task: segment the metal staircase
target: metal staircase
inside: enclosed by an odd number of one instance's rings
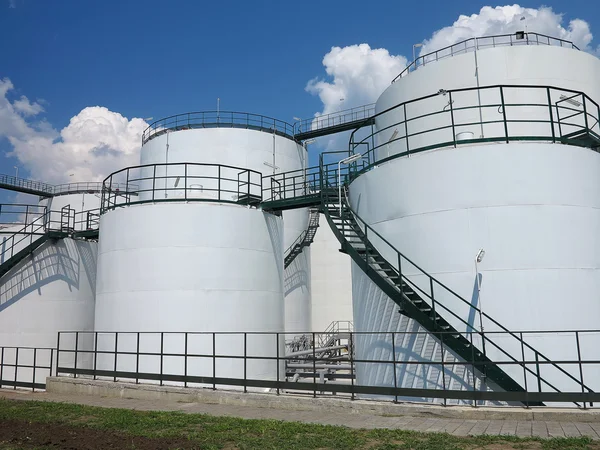
[[[312,243],[317,230],[319,226],[319,208],[315,207],[311,207],[307,229],[303,231],[300,235],[285,252],[284,263],[284,268],[287,268],[302,251],[306,247],[310,246]]]
[[[353,260],[378,287],[399,306],[402,314],[415,320],[431,333],[444,345],[465,361],[471,362],[484,379],[490,380],[503,390],[525,392],[524,388],[496,364],[486,356],[486,346],[500,354],[513,364],[518,364],[525,371],[536,378],[540,387],[542,383],[557,392],[561,392],[537,372],[515,358],[485,334],[451,310],[436,298],[449,296],[470,308],[495,327],[517,342],[520,347],[532,352],[535,356],[536,361],[543,361],[545,370],[551,369],[580,385],[579,380],[529,345],[515,333],[510,331],[495,320],[428,274],[394,248],[389,242],[362,220],[349,206],[346,194],[346,185],[341,190],[343,198],[338,197],[340,190],[333,180],[339,179],[337,172],[321,165],[322,206],[326,219],[341,245],[341,251],[350,255]],[[422,288],[422,281],[418,285],[405,275],[406,268],[419,276],[428,280],[428,288]],[[456,323],[465,326],[466,332],[460,332],[455,327]],[[481,340],[481,351],[474,343],[473,338]],[[382,250],[388,258],[393,257],[394,264],[381,254]],[[544,405],[541,403],[529,402],[529,405]],[[583,384],[582,389],[593,391]]]
[[[49,240],[53,240],[65,238],[73,232],[74,224],[74,210],[68,206],[64,206],[60,212],[46,211],[31,222],[24,225],[23,228],[17,231],[4,241],[2,253],[0,251],[0,278],[6,274],[22,260],[33,253],[33,251]],[[61,220],[53,220],[58,215]]]

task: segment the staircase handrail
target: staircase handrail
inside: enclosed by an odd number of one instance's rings
[[[540,357],[555,367],[561,372],[581,386],[586,388],[590,393],[594,391],[561,367],[552,362],[551,360],[541,353],[504,326],[477,307],[473,305],[461,296],[422,269],[399,251],[386,239],[379,233],[369,225],[353,210],[348,201],[346,201],[345,206],[352,214],[360,225],[362,224],[365,230],[365,240],[368,242],[366,229],[368,230],[379,238],[395,252],[398,256],[399,265],[402,257],[411,264],[423,275],[429,280],[432,291],[431,295],[425,292],[407,277],[403,274],[399,266],[397,272],[401,279],[415,289],[422,293],[432,301],[432,307],[440,306],[469,327],[481,336],[483,346],[486,341],[490,343],[504,354],[515,362],[519,363],[519,361],[493,341],[486,337],[483,330],[477,331],[475,327],[453,312],[447,307],[433,298],[433,283],[437,284],[453,295],[458,299],[497,326],[503,331],[507,333],[521,343],[539,357]],[[549,386],[558,391],[558,389],[540,376],[527,367],[525,363],[520,362],[524,369],[533,374]],[[329,181],[330,177],[321,173],[321,181],[325,183],[325,187],[337,189],[339,187],[332,185]],[[325,188],[322,192],[324,196],[328,196],[329,190]],[[323,171],[322,157],[320,166]],[[391,263],[390,266],[396,270]]]

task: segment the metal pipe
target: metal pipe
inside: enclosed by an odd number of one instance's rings
[[[347,346],[345,345],[338,345],[340,346],[336,346],[320,348],[296,352],[289,353],[284,356],[283,358],[288,359],[293,358],[291,357],[298,356],[309,355],[315,353],[323,353],[332,350],[338,350],[347,348]]]

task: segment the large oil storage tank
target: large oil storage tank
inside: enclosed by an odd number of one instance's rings
[[[596,299],[600,278],[600,247],[596,236],[599,222],[600,162],[599,145],[600,59],[577,49],[571,43],[530,33],[473,39],[419,58],[381,96],[376,104],[375,134],[367,138],[374,146],[365,156],[369,169],[350,184],[349,197],[354,210],[395,248],[466,301],[462,302],[438,286],[437,301],[448,308],[445,319],[460,333],[481,328],[487,333],[487,356],[494,361],[534,360],[535,350],[552,361],[593,359],[593,350],[600,342],[598,333],[574,332],[569,330],[596,330],[600,307]],[[353,269],[354,318],[356,331],[399,332],[391,344],[389,335],[360,339],[356,349],[358,359],[377,353],[385,360],[441,361],[440,342],[430,335],[409,333],[426,330],[400,314],[396,305],[355,265]],[[585,364],[580,373],[578,364],[544,364],[537,377],[515,364],[501,367],[520,386],[541,386],[541,390],[581,391],[580,379],[593,389],[600,389],[600,373],[596,367]],[[441,388],[442,371],[430,365],[384,365],[357,366],[359,384]],[[460,358],[446,347],[448,375],[458,383],[445,388],[471,390],[478,373],[450,363]],[[409,264],[403,271],[414,284],[429,293],[428,278]],[[505,331],[536,330],[520,339]],[[486,387],[475,381],[476,389],[499,389],[489,378]],[[474,314],[473,305],[481,309],[486,315]]]
[[[302,169],[306,150],[294,141],[290,125],[260,116],[220,112],[184,115],[159,121],[146,132],[141,153],[141,166],[120,171],[107,178],[101,227],[95,327],[97,331],[145,332],[146,346],[158,348],[158,333],[170,333],[162,348],[173,353],[183,352],[183,332],[199,332],[188,349],[192,352],[225,354],[272,357],[283,352],[286,331],[307,331],[310,327],[309,258],[296,259],[305,262],[294,267],[305,274],[284,299],[284,252],[307,225],[307,210],[284,213],[283,218],[256,208],[264,191],[273,188],[263,184],[262,174]],[[240,359],[220,359],[214,372],[211,360],[196,359],[186,370],[191,374],[242,377],[245,362]],[[248,360],[247,378],[274,379],[278,370],[274,360]],[[183,361],[166,362],[164,373],[183,374]],[[109,186],[115,182],[124,182],[130,192],[115,193]],[[158,365],[148,360],[139,370],[157,371]],[[136,345],[133,336],[131,342],[119,341],[120,349]],[[105,344],[112,347],[114,337],[107,335]],[[115,207],[114,200],[125,198],[123,206]],[[211,332],[232,334],[211,337]],[[286,310],[292,312],[286,322]]]
[[[67,237],[45,239],[48,230],[69,233],[91,226],[97,227],[98,211],[89,211],[99,207],[99,183],[86,185],[84,192],[77,183],[56,187],[56,192],[53,197],[40,200],[39,204],[5,206],[1,212],[3,225],[0,233],[2,240],[2,264],[28,248],[32,249],[0,278],[0,340],[4,347],[21,347],[18,357],[15,349],[4,348],[5,365],[18,360],[22,366],[35,363],[49,366],[56,353],[45,349],[56,348],[58,332],[68,330],[93,331],[94,320],[97,241]],[[16,379],[26,381],[32,377],[31,370],[22,367]],[[47,372],[38,371],[35,382],[43,382]],[[27,347],[38,348],[37,353],[30,352]],[[4,379],[11,379],[11,374],[4,372]],[[73,355],[65,355],[63,361],[67,362]]]

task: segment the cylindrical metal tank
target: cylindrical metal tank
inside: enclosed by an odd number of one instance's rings
[[[282,233],[281,218],[242,206],[210,203],[159,203],[118,208],[102,215],[101,222],[95,327],[96,332],[115,331],[130,332],[249,332],[248,356],[275,356],[277,348],[274,335],[252,335],[252,332],[275,333],[284,331],[282,284]],[[243,335],[219,336],[216,351],[224,355],[243,355]],[[274,361],[250,360],[247,377],[270,379],[275,377],[276,365]],[[226,360],[217,367],[217,376],[242,377],[244,360]],[[212,360],[195,360],[187,373],[208,376],[212,374]],[[207,339],[189,344],[188,353],[212,354],[212,341]],[[183,374],[183,365],[179,361],[165,361],[164,373]],[[155,360],[142,365],[140,371],[150,372],[157,368]],[[120,339],[120,348],[135,349],[135,336],[130,343]],[[183,353],[183,347],[174,345],[164,348],[164,352]],[[123,359],[121,370],[133,370],[133,366]]]
[[[195,118],[190,119],[184,114],[179,120],[182,130],[157,133],[142,146],[140,164],[182,163],[183,162],[228,165],[257,171],[265,175],[300,170],[306,167],[307,155],[306,149],[285,132],[269,132],[269,127],[275,130],[280,122],[275,121],[275,127],[270,126],[272,119],[250,115],[248,120],[245,115],[232,118],[231,113],[220,112],[219,127],[187,127],[186,123],[194,123]],[[285,271],[284,280],[286,319],[285,331],[291,333],[307,332],[311,330],[310,296],[310,262],[309,249],[305,249]],[[283,246],[285,252],[306,229],[308,222],[308,209],[283,211]],[[227,122],[237,122],[239,118],[246,119],[250,126],[238,128],[239,124]],[[202,118],[198,117],[203,123],[212,121],[209,114]],[[270,186],[263,186],[266,190]]]
[[[598,333],[578,333],[569,330],[596,330],[600,304],[594,300],[600,284],[600,244],[596,238],[600,214],[598,194],[600,187],[600,154],[585,147],[585,141],[569,141],[568,132],[586,128],[586,117],[598,116],[600,61],[592,55],[572,49],[550,46],[493,47],[427,64],[391,85],[377,101],[376,135],[372,140],[377,148],[370,156],[373,167],[353,181],[350,187],[350,202],[359,215],[404,255],[511,331],[557,331],[550,334],[526,334],[523,340],[552,360],[577,359],[579,346],[582,359],[590,359],[600,340]],[[414,331],[416,323],[401,318],[397,307],[372,308],[375,297],[383,295],[356,266],[353,271],[354,318],[356,331]],[[541,367],[541,375],[562,391],[579,391],[582,387],[549,364]],[[375,367],[357,370],[359,384],[394,385],[394,378]],[[424,343],[396,342],[396,360],[411,354],[426,360]],[[469,323],[479,321],[468,307],[442,295],[438,299]],[[487,336],[520,361],[522,348],[505,334]],[[357,358],[363,358],[376,348],[391,348],[389,340],[357,343]],[[600,370],[590,365],[582,367],[586,385],[600,389]],[[409,366],[398,372],[397,386],[415,387]],[[505,365],[501,368],[525,387],[522,367]],[[496,348],[488,346],[488,357],[493,360],[506,358]],[[409,268],[405,272],[417,285],[426,281]],[[563,368],[580,380],[578,364],[569,364]],[[576,114],[570,121],[558,123],[567,107]],[[483,319],[483,329],[487,332],[500,331],[497,325]],[[482,87],[478,89],[450,96],[450,89]],[[485,249],[485,259],[476,266],[475,258],[479,248]],[[426,374],[424,382],[439,383],[439,377]],[[473,375],[452,370],[453,376],[464,379]],[[400,107],[394,106],[432,94],[438,94]],[[588,128],[597,133],[598,123],[590,120]],[[459,142],[467,136],[463,132],[480,142]],[[569,94],[566,89],[585,93],[587,97]],[[476,267],[480,278],[480,296],[477,291]],[[454,327],[464,333],[464,326],[455,320]],[[461,107],[475,105],[480,107],[461,112]],[[528,376],[530,388],[537,380]]]
[[[56,348],[59,331],[71,330],[92,331],[94,325],[97,249],[97,242],[64,238],[45,241],[0,278],[0,342],[5,346],[47,348]],[[2,228],[0,234],[2,241],[2,263],[38,239],[43,239],[43,224],[46,217],[53,221],[49,226],[53,229],[61,228],[61,209],[68,204],[73,208],[65,225],[72,229],[75,219],[85,216],[80,208],[99,207],[98,199],[84,201],[90,194],[71,194],[40,201],[40,206],[27,215],[27,225],[23,214],[22,223]],[[33,353],[24,351],[19,356],[20,365],[33,364]],[[18,381],[31,380],[31,372],[22,368],[17,376]],[[47,372],[39,371],[36,375],[36,382],[43,382]],[[73,355],[65,354],[62,359],[63,364],[73,360]],[[36,363],[43,365],[49,362],[44,355]],[[46,208],[53,213],[45,214]],[[11,378],[6,372],[5,377]]]

